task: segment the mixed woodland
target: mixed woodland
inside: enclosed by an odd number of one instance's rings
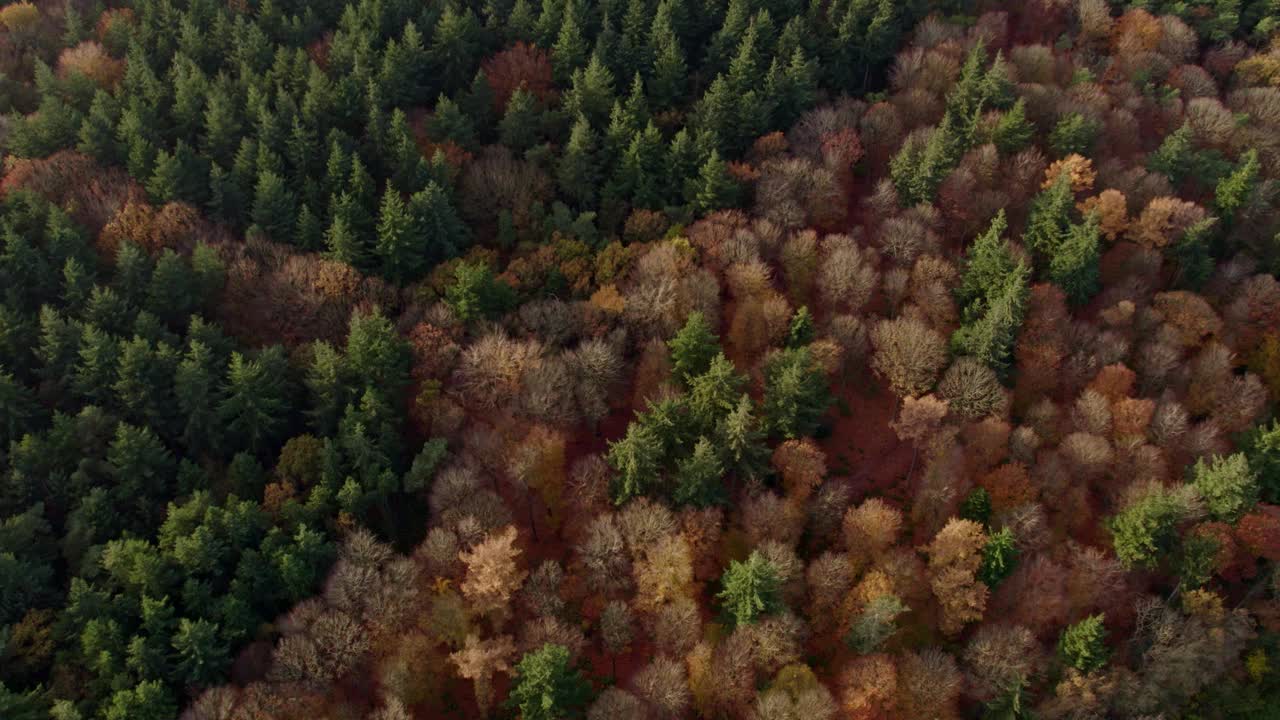
[[[19,720],[411,720],[415,718],[857,720],[1280,718],[1280,2],[1267,0],[22,0],[0,9],[0,718]]]

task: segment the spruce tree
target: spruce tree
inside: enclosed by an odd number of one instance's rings
[[[1214,203],[1219,215],[1229,222],[1240,208],[1245,205],[1256,186],[1260,170],[1258,154],[1255,149],[1250,149],[1243,153],[1235,170],[1218,182],[1214,196]]]
[[[698,188],[694,203],[694,209],[699,214],[708,214],[716,210],[732,207],[737,205],[738,185],[735,179],[729,174],[727,165],[714,151],[703,165],[699,173]]]
[[[325,233],[325,244],[331,257],[335,260],[342,262],[357,268],[361,268],[365,266],[367,254],[365,243],[358,234],[343,217],[336,215]]]
[[[951,339],[952,350],[958,355],[972,356],[1000,374],[1006,372],[1012,361],[1013,348],[1023,317],[1028,290],[1029,269],[1020,262],[1014,270],[1005,276],[998,287],[989,293],[985,302],[972,306],[960,328],[956,330]]]
[[[975,301],[985,298],[1000,286],[1005,277],[1015,269],[1015,262],[1007,240],[1004,236],[1007,229],[1007,221],[1004,211],[1000,209],[987,231],[977,237],[966,251],[962,264],[961,281],[956,292],[958,303],[962,309],[966,309]]]
[[[1099,246],[1101,233],[1096,212],[1091,214],[1081,223],[1072,225],[1061,245],[1056,249],[1049,263],[1048,276],[1050,280],[1064,290],[1070,302],[1076,305],[1083,305],[1096,294],[1100,285],[1098,261],[1100,254]]]
[[[576,70],[573,74],[568,92],[565,95],[562,105],[564,111],[571,116],[584,115],[595,125],[602,125],[609,119],[610,111],[615,102],[614,75],[598,53],[592,55],[585,69]]]
[[[1013,155],[1027,147],[1031,143],[1036,129],[1026,116],[1026,106],[1025,99],[1019,98],[1009,110],[1002,114],[992,132],[991,141],[1003,155]]]
[[[754,623],[759,617],[776,612],[782,608],[781,581],[776,568],[757,551],[753,551],[745,561],[731,561],[721,580],[722,589],[717,595],[726,613],[736,627]]]
[[[723,465],[714,446],[707,437],[703,435],[696,444],[691,455],[681,461],[676,468],[675,479],[676,484],[673,497],[677,504],[698,507],[706,507],[723,502],[724,489],[722,485]]]
[[[253,222],[265,231],[274,240],[281,242],[290,242],[296,223],[295,200],[282,177],[269,171],[263,171],[259,176],[255,189],[252,216]]]
[[[591,207],[595,197],[599,178],[595,157],[596,147],[596,137],[585,114],[579,114],[571,132],[569,140],[558,164],[556,176],[558,184],[562,192],[577,203],[582,208]]]
[[[434,182],[428,182],[427,187],[409,198],[409,209],[413,222],[413,236],[422,255],[419,261],[419,267],[430,266],[463,253],[470,244],[469,230],[459,217],[444,188]]]
[[[1058,653],[1064,663],[1086,674],[1105,667],[1109,659],[1110,652],[1106,644],[1106,629],[1103,623],[1105,616],[1100,614],[1088,617],[1064,629],[1058,644]]]
[[[551,49],[553,71],[556,81],[561,84],[567,83],[575,70],[586,62],[590,48],[584,36],[577,12],[578,3],[572,1],[565,3],[564,15],[557,34],[555,42]]]
[[[767,426],[772,436],[792,439],[812,435],[817,429],[830,401],[826,380],[820,369],[814,363],[807,347],[785,349],[770,357],[764,367],[765,384],[763,412]]]
[[[663,459],[661,442],[650,429],[640,423],[634,422],[629,425],[626,435],[618,441],[610,441],[606,459],[616,473],[611,482],[610,493],[615,505],[621,505],[633,498],[645,495],[657,482]]]
[[[695,377],[700,376],[708,370],[712,361],[720,352],[719,339],[702,313],[696,311],[689,314],[684,325],[669,342],[673,370],[676,377],[687,387]]]
[[[421,273],[425,259],[422,246],[424,240],[417,235],[409,210],[400,193],[389,186],[384,193],[380,208],[374,252],[379,261],[382,275],[393,281],[403,283],[415,278]]]
[[[1038,261],[1047,261],[1055,256],[1059,248],[1067,238],[1072,228],[1071,215],[1075,202],[1072,190],[1070,173],[1059,173],[1053,185],[1039,193],[1032,202],[1026,227],[1023,236],[1024,243],[1037,257]]]
[[[556,720],[579,716],[591,693],[591,685],[571,663],[569,651],[563,646],[548,643],[536,650],[526,654],[516,666],[511,689],[507,702],[509,708],[518,709],[522,720]]]
[[[535,97],[522,86],[511,95],[507,105],[505,114],[499,124],[499,133],[502,144],[519,153],[531,148],[538,140],[540,115]]]
[[[977,573],[977,578],[992,589],[1012,573],[1015,567],[1019,553],[1011,530],[1006,527],[990,535],[985,544],[982,551],[982,560]]]

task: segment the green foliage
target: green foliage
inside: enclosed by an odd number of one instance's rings
[[[831,401],[825,375],[812,359],[808,347],[782,349],[766,361],[764,369],[765,381],[763,411],[766,426],[771,435],[790,439],[812,435],[817,429]]]
[[[486,265],[480,263],[460,262],[454,269],[454,283],[446,288],[445,299],[457,317],[464,322],[470,322],[482,318],[492,318],[504,312],[515,303],[514,292],[509,285],[495,278],[490,268]]]
[[[1166,136],[1157,150],[1150,155],[1147,165],[1150,170],[1166,175],[1175,186],[1179,185],[1192,170],[1195,150],[1193,129],[1185,122],[1179,129]]]
[[[675,487],[673,498],[677,504],[698,507],[706,507],[723,503],[725,498],[722,480],[724,469],[717,450],[705,435],[695,444],[692,454],[678,464],[675,474]]]
[[[1261,499],[1273,505],[1280,501],[1280,420],[1272,420],[1270,424],[1260,424],[1251,429],[1245,436],[1240,446],[1245,454],[1247,465],[1256,475]]]
[[[962,262],[961,281],[956,293],[958,305],[967,311],[975,301],[983,300],[996,293],[1006,277],[1016,269],[1016,263],[1005,235],[1008,226],[1005,214],[1002,209],[996,215],[987,231],[977,237],[966,251]]]
[[[668,343],[671,352],[672,368],[676,376],[687,386],[694,378],[703,374],[710,368],[712,361],[720,352],[719,339],[702,313],[696,311],[689,314],[684,325]]]
[[[1026,300],[1029,292],[1028,281],[1030,270],[1020,261],[1016,267],[1003,278],[986,299],[971,303],[965,310],[963,321],[951,338],[951,346],[954,353],[974,357],[999,373],[1004,373],[1010,367],[1014,344],[1024,316]]]
[[[610,492],[615,504],[622,505],[632,498],[644,495],[657,483],[663,460],[663,449],[661,441],[650,428],[640,423],[631,423],[622,439],[610,442],[606,459],[615,472],[610,485]]]
[[[1099,262],[1101,231],[1096,213],[1091,213],[1083,223],[1073,224],[1062,242],[1053,253],[1048,266],[1048,278],[1062,289],[1071,303],[1078,306],[1087,303],[1100,288]]]
[[[793,314],[788,331],[786,346],[790,348],[798,348],[808,345],[813,342],[816,337],[816,331],[813,318],[807,306],[800,306]]]
[[[976,522],[984,526],[988,524],[992,511],[990,495],[984,488],[978,487],[971,491],[966,497],[961,506],[959,517]]]
[[[732,410],[718,421],[715,431],[716,444],[721,448],[727,467],[740,478],[746,480],[760,477],[766,468],[769,455],[769,450],[765,444],[766,433],[757,419],[754,405],[748,395],[743,394],[739,398]]]
[[[982,550],[982,560],[976,576],[985,584],[993,588],[1010,575],[1015,568],[1019,553],[1013,533],[1009,528],[1004,528],[999,531],[991,534]]]
[[[589,698],[591,690],[590,683],[571,665],[569,652],[565,647],[553,644],[545,644],[540,648],[526,654],[516,666],[507,706],[518,710],[523,720],[555,720],[578,716]]]
[[[1257,150],[1251,149],[1243,153],[1235,170],[1218,182],[1214,195],[1214,203],[1219,215],[1228,220],[1246,203],[1256,187],[1260,170],[1260,165]]]
[[[1218,520],[1233,522],[1246,513],[1258,502],[1259,488],[1257,475],[1251,470],[1246,454],[1238,452],[1227,456],[1215,456],[1209,459],[1199,458],[1191,470],[1192,484],[1204,500],[1209,512]]]
[[[1144,489],[1130,501],[1128,505],[1106,522],[1113,535],[1113,544],[1117,556],[1126,567],[1155,567],[1161,558],[1175,549],[1179,539],[1179,526],[1194,512],[1198,499],[1196,490],[1190,485],[1172,489],[1154,485]]]
[[[1073,154],[1077,154],[1089,157],[1101,129],[1100,122],[1073,112],[1060,119],[1049,134],[1048,143],[1055,156],[1062,157]]]
[[[1026,148],[1031,142],[1035,133],[1035,127],[1026,116],[1025,107],[1025,100],[1020,98],[1010,109],[1001,115],[995,127],[992,131],[991,141],[1003,155],[1012,155]]]
[[[845,638],[846,644],[854,651],[861,654],[877,652],[889,638],[898,631],[895,621],[898,616],[908,611],[908,607],[892,594],[883,594],[870,601],[865,608],[850,625],[850,629]]]
[[[1104,623],[1105,615],[1097,614],[1088,617],[1064,629],[1058,643],[1058,653],[1064,663],[1086,674],[1105,667],[1109,659],[1110,652],[1106,645],[1107,632]]]
[[[1063,172],[1059,174],[1054,183],[1040,193],[1033,199],[1025,231],[1023,237],[1025,243],[1038,257],[1047,259],[1054,257],[1071,232],[1072,224],[1071,215],[1075,202],[1071,186],[1070,173]]]
[[[771,614],[783,608],[780,593],[780,579],[776,568],[757,551],[753,551],[745,561],[731,561],[721,580],[722,589],[718,595],[724,609],[735,625],[749,625],[763,615]]]

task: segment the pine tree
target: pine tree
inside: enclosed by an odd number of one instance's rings
[[[331,257],[336,260],[358,268],[365,267],[367,253],[364,242],[342,216],[335,215],[334,219],[325,233],[325,244]]]
[[[379,310],[352,314],[345,351],[346,367],[357,386],[363,386],[365,392],[374,392],[381,401],[389,403],[398,400],[401,392],[409,385],[410,351],[407,342],[397,334],[393,325]]]
[[[817,429],[830,401],[826,380],[819,368],[815,366],[807,347],[782,350],[768,359],[764,369],[765,381],[763,413],[771,435],[791,439],[812,435]]]
[[[650,4],[648,0],[627,0],[626,11],[623,15],[621,26],[622,30],[614,55],[616,67],[621,77],[630,77],[645,72],[653,62],[648,34],[651,23]]]
[[[444,90],[449,93],[461,88],[470,78],[481,50],[478,20],[470,8],[460,11],[454,4],[446,4],[435,27],[428,56]]]
[[[225,165],[230,163],[238,147],[239,140],[242,136],[241,116],[231,96],[217,84],[211,92],[205,105],[204,116],[204,134],[202,140],[202,150],[213,160]]]
[[[449,199],[447,192],[435,182],[429,182],[425,189],[411,196],[409,200],[409,209],[413,222],[413,236],[422,255],[418,261],[420,268],[430,266],[463,253],[470,244],[470,235]]]
[[[989,535],[982,551],[982,560],[976,576],[989,587],[993,588],[1012,573],[1015,567],[1019,553],[1011,530],[1007,527]]]
[[[86,403],[105,406],[111,398],[111,386],[116,376],[119,353],[119,340],[93,326],[84,326],[82,330],[82,338],[72,380],[72,388]]]
[[[1195,155],[1194,132],[1189,123],[1185,123],[1175,131],[1166,136],[1157,150],[1148,157],[1147,166],[1151,171],[1161,173],[1167,176],[1176,188],[1191,172]]]
[[[218,416],[230,438],[240,446],[252,452],[259,452],[273,442],[286,427],[289,407],[289,389],[286,375],[287,361],[283,351],[278,345],[262,351],[255,359],[249,359],[237,352],[232,354],[223,391],[224,396],[218,407]]]
[[[90,108],[80,126],[76,148],[80,152],[86,154],[105,164],[118,163],[121,159],[121,149],[115,130],[120,114],[119,106],[114,96],[102,89],[95,92]]]
[[[746,382],[746,378],[738,372],[736,367],[719,349],[710,362],[706,370],[688,381],[689,392],[687,398],[688,412],[698,433],[710,433],[725,416],[732,412]]]
[[[418,147],[403,110],[397,108],[393,112],[387,136],[389,145],[384,155],[387,165],[391,171],[390,184],[403,193],[413,193],[423,189],[430,178],[430,170]]]
[[[559,26],[559,30],[551,52],[554,76],[557,83],[566,84],[571,78],[574,71],[586,62],[590,48],[584,36],[577,14],[578,3],[571,1],[565,3],[563,19]]]
[[[218,445],[221,433],[216,412],[217,405],[220,401],[216,370],[217,359],[213,351],[201,341],[191,340],[186,354],[174,372],[174,391],[180,416],[186,419],[181,434],[184,445],[195,455],[213,451]]]
[[[1254,148],[1243,153],[1235,170],[1218,182],[1215,192],[1214,201],[1219,215],[1229,222],[1238,210],[1246,203],[1256,186],[1260,170],[1258,154]]]
[[[621,505],[635,497],[644,496],[657,481],[662,462],[662,444],[652,431],[642,424],[634,422],[629,425],[626,435],[622,439],[610,442],[607,456],[608,464],[617,472],[611,482],[610,492],[615,505]]]
[[[735,97],[728,79],[723,75],[719,75],[714,80],[695,108],[696,127],[714,134],[719,140],[720,149],[734,150],[739,146],[740,135],[737,120],[740,114],[740,98]]]
[[[421,273],[425,259],[422,246],[424,240],[417,234],[407,206],[399,192],[389,186],[384,193],[380,208],[374,252],[379,260],[382,274],[393,281],[403,283],[415,278]]]
[[[187,686],[209,686],[219,681],[230,664],[229,648],[220,636],[218,625],[202,618],[194,621],[188,618],[182,618],[172,639],[172,645],[177,657],[177,671]]]
[[[193,301],[199,299],[192,291],[195,284],[188,264],[172,250],[166,248],[156,261],[148,288],[148,298],[147,309],[174,328],[183,327],[194,308]]]
[[[677,504],[699,507],[706,507],[723,502],[722,478],[724,470],[715,448],[707,437],[703,436],[696,443],[692,454],[678,464],[675,475],[676,485],[673,498]]]
[[[674,374],[688,387],[694,378],[703,374],[709,369],[712,361],[720,352],[719,339],[702,313],[696,311],[689,314],[684,325],[669,342]]]
[[[736,626],[751,625],[761,616],[774,613],[782,608],[780,593],[781,581],[776,568],[757,551],[753,551],[744,562],[733,560],[721,579],[722,589],[716,596],[721,601],[725,611]]]
[[[599,178],[595,157],[596,147],[596,138],[586,115],[579,114],[571,132],[569,140],[558,164],[556,176],[561,191],[583,208],[592,206],[595,196]]]
[[[295,199],[281,176],[265,170],[259,176],[255,189],[252,216],[253,222],[265,231],[273,239],[279,242],[290,242],[296,224]]]
[[[1106,631],[1103,613],[1088,617],[1064,629],[1058,644],[1058,652],[1064,663],[1086,674],[1104,668],[1109,660],[1110,652],[1106,644]]]
[[[1001,115],[992,133],[991,141],[1001,153],[1007,156],[1018,153],[1029,145],[1034,137],[1035,127],[1026,116],[1026,109],[1025,99],[1019,98],[1010,109]]]
[[[1083,305],[1096,294],[1100,285],[1098,261],[1100,254],[1100,227],[1096,212],[1091,214],[1081,223],[1072,225],[1066,237],[1051,258],[1048,270],[1049,279],[1064,290],[1069,300],[1076,305]]]
[[[1091,153],[1101,128],[1098,121],[1086,117],[1079,113],[1070,113],[1056,124],[1049,136],[1049,145],[1056,157],[1065,157],[1072,154],[1078,154],[1088,157]]]
[[[591,685],[571,663],[568,650],[563,646],[548,643],[536,650],[526,654],[516,666],[507,706],[519,710],[522,720],[558,720],[569,717],[577,717],[590,696]]]
[[[1259,495],[1258,475],[1251,469],[1246,454],[1238,452],[1227,456],[1213,456],[1207,463],[1204,457],[1199,458],[1191,470],[1192,484],[1204,500],[1206,506],[1214,518],[1226,522],[1235,522],[1244,514],[1250,511],[1257,502]]]
[[[452,142],[465,149],[474,147],[476,140],[476,134],[470,117],[452,100],[441,93],[438,99],[432,115],[428,122],[428,132],[433,139],[442,142]],[[488,87],[487,80],[484,86]]]
[[[952,154],[955,144],[956,131],[952,115],[944,115],[942,122],[932,130],[927,139],[922,141],[915,135],[910,136],[890,163],[890,176],[899,194],[900,203],[906,208],[922,203],[932,202],[938,187],[957,159]]]
[[[1005,372],[1009,367],[1017,334],[1022,322],[1028,290],[1029,269],[1020,262],[1013,271],[1004,277],[998,288],[990,291],[985,302],[971,306],[964,323],[956,330],[951,339],[952,350],[958,355],[967,355],[980,361],[999,373]]]
[[[698,184],[699,189],[695,197],[694,208],[699,215],[708,214],[716,210],[736,206],[739,187],[735,179],[729,174],[727,165],[720,159],[719,154],[713,151],[711,155],[703,165],[699,173]]]
[[[562,104],[565,112],[571,116],[584,115],[595,125],[602,125],[609,117],[610,111],[616,100],[613,74],[598,53],[592,55],[585,69],[575,70],[572,77],[571,84]]]
[[[786,346],[790,348],[797,348],[809,345],[816,338],[816,331],[812,315],[806,306],[800,306],[793,314],[789,328]]]
[[[662,207],[665,193],[664,162],[665,150],[660,133],[651,121],[644,129],[633,134],[629,145],[623,154],[613,184],[616,197],[629,197],[635,207],[658,209]]]
[[[657,40],[653,53],[654,59],[652,70],[649,75],[648,94],[658,109],[676,106],[684,97],[689,72],[684,52],[679,42],[672,34]]]
[[[669,182],[669,198],[673,200],[673,204],[688,202],[692,203],[696,199],[698,188],[697,180],[703,163],[699,161],[699,151],[692,135],[687,128],[681,128],[674,136],[667,150],[665,161],[665,172]]]
[[[510,96],[503,118],[498,125],[501,143],[518,152],[523,152],[538,142],[540,116],[535,97],[522,86]]]
[[[986,232],[978,236],[966,251],[962,265],[961,282],[957,292],[958,305],[965,310],[975,301],[983,299],[1000,287],[1003,281],[1015,268],[1015,262],[1007,239],[1003,236],[1007,229],[1007,221],[1004,211],[1000,209]]]
[[[312,251],[318,250],[324,246],[324,228],[319,219],[313,212],[308,204],[303,204],[299,210],[297,222],[294,233],[295,244],[303,250]]]
[[[1048,260],[1054,257],[1071,231],[1071,213],[1074,207],[1074,195],[1072,191],[1070,173],[1060,173],[1052,186],[1037,195],[1032,202],[1026,228],[1023,236],[1024,242],[1041,260]]]

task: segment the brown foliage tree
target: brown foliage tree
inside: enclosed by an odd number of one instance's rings
[[[871,338],[875,351],[872,360],[872,365],[876,372],[887,380],[895,393],[902,397],[921,395],[931,389],[947,359],[947,348],[944,337],[919,321],[904,317],[892,320],[882,320],[872,328]]]
[[[481,66],[493,92],[493,107],[497,116],[501,117],[505,111],[507,103],[516,90],[523,88],[544,103],[550,100],[555,92],[549,55],[539,47],[518,41],[513,45],[486,59]]]
[[[975,575],[982,561],[982,550],[986,542],[986,537],[980,525],[969,520],[951,519],[927,547],[930,584],[941,614],[939,626],[944,633],[954,636],[968,622],[981,619],[987,600],[987,587],[976,579]]]
[[[518,533],[514,526],[509,526],[500,532],[492,533],[470,551],[459,552],[459,557],[466,566],[466,576],[460,587],[477,614],[490,615],[500,620],[505,614],[512,596],[521,586],[527,574],[517,566],[517,561],[522,552],[515,545]]]

